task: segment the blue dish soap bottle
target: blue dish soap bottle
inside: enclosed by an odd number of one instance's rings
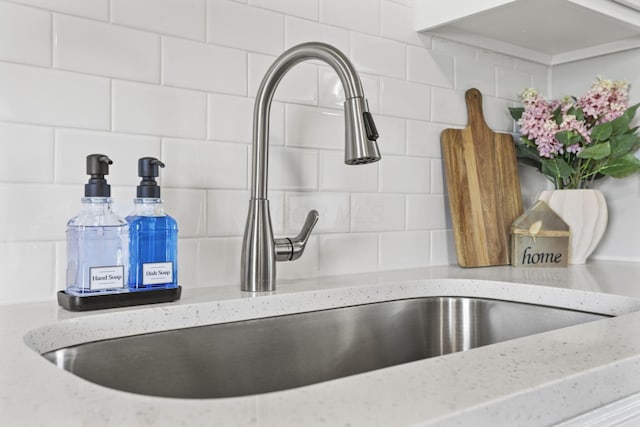
[[[66,293],[75,296],[87,296],[126,292],[126,280],[128,273],[129,249],[128,224],[126,220],[112,211],[110,192],[110,187],[105,178],[109,171],[109,165],[113,163],[108,156],[101,154],[92,154],[86,157],[86,171],[90,178],[84,189],[81,212],[67,223],[67,274]]]
[[[159,168],[166,166],[159,160],[152,157],[143,157],[138,160],[138,176],[143,178],[137,187],[137,197],[134,201],[136,210],[126,218],[129,224],[130,232],[130,257],[129,290],[134,291],[177,288],[178,284],[177,251],[178,229],[176,220],[165,213],[160,195],[160,188],[155,179],[159,174]]]

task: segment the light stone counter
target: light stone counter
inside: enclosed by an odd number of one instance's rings
[[[462,269],[451,266],[278,283],[275,294],[251,296],[233,287],[185,289],[181,302],[84,313],[71,313],[59,308],[54,301],[0,306],[0,426],[130,426],[165,425],[301,426],[530,425],[549,425],[640,391],[640,263],[593,262],[564,269],[519,269],[508,267]],[[192,400],[150,397],[112,390],[88,382],[62,370],[42,358],[39,353],[87,341],[156,331],[420,296],[474,296],[548,305],[607,314],[617,317],[553,331],[449,355],[422,360],[300,388],[248,397]]]

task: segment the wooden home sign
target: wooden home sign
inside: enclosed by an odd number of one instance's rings
[[[569,226],[543,201],[538,201],[513,222],[511,229],[511,250],[511,264],[516,267],[566,267],[568,263],[569,239]]]

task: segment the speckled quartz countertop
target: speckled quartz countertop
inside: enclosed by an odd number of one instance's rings
[[[640,263],[592,262],[563,269],[519,269],[508,267],[465,269],[450,266],[279,283],[276,293],[256,296],[240,292],[236,287],[186,288],[181,301],[174,303],[86,313],[70,313],[59,308],[54,301],[0,306],[0,426],[165,425],[301,426],[530,425],[549,425],[640,391]],[[43,352],[88,341],[141,333],[420,296],[473,296],[549,305],[613,315],[617,317],[543,333],[462,352],[413,362],[295,389],[247,397],[216,399],[181,399],[150,397],[113,390],[86,381],[60,369],[39,356]]]

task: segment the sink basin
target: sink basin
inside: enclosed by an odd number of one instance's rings
[[[44,357],[59,367],[87,380],[110,388],[147,395],[182,398],[215,398],[251,395],[294,388],[417,360],[475,348],[533,334],[605,318],[608,316],[543,306],[487,299],[448,297],[425,297],[356,306],[160,332],[87,343],[44,353]]]

